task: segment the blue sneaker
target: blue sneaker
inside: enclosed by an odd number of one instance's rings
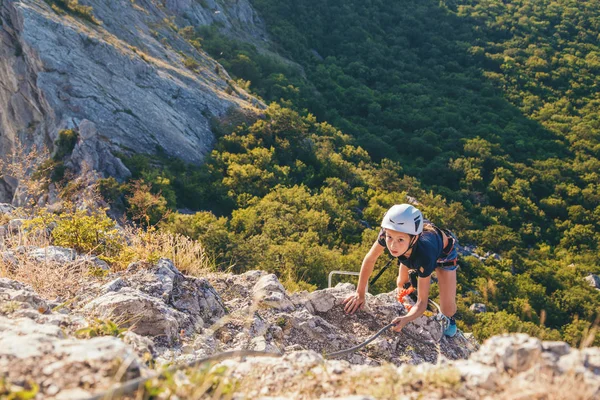
[[[449,318],[444,316],[444,320],[445,319],[447,324],[445,324],[444,335],[449,337],[453,337],[455,336],[457,332],[457,328],[456,323],[454,319],[454,317]]]

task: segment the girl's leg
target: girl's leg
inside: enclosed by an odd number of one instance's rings
[[[454,316],[457,308],[456,303],[457,278],[456,274],[456,270],[445,270],[438,267],[436,270],[438,281],[440,297],[440,305],[441,311],[445,316],[450,317]]]

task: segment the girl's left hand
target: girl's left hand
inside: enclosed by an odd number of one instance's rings
[[[398,317],[391,321],[396,325],[393,328],[392,326],[392,330],[396,332],[400,332],[404,326],[408,323],[405,319],[404,317]]]

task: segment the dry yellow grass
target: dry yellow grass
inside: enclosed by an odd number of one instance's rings
[[[32,247],[42,248],[51,245],[50,239],[47,235],[39,234],[27,234],[21,229],[13,233],[9,232],[0,242],[0,247],[6,256],[0,256],[0,277],[10,278],[29,285],[44,298],[53,299],[59,296],[63,298],[72,298],[80,288],[82,283],[93,278],[87,265],[80,262],[62,263],[50,261],[38,261],[29,257],[25,249]],[[9,252],[13,255],[8,256]]]
[[[90,268],[88,263],[77,261],[66,263],[62,263],[47,261],[37,261],[29,257],[24,249],[32,247],[41,248],[54,245],[52,238],[45,233],[29,233],[20,229],[16,232],[10,233],[0,241],[0,249],[7,252],[11,252],[13,256],[0,257],[0,277],[7,277],[30,285],[41,295],[48,298],[59,296],[68,298],[74,294],[82,285],[86,281],[98,278],[96,270]],[[196,276],[204,276],[210,274],[213,269],[213,264],[201,243],[190,239],[182,235],[157,231],[153,229],[146,230],[139,228],[126,228],[124,234],[127,242],[120,253],[112,259],[111,267],[114,272],[125,269],[130,262],[141,261],[151,265],[155,264],[160,258],[170,258],[179,270],[186,274]]]
[[[115,265],[115,269],[124,269],[130,262],[139,261],[143,261],[152,264],[162,258],[167,258],[171,259],[177,268],[182,272],[188,275],[197,276],[201,276],[210,273],[213,269],[213,263],[201,243],[180,234],[174,234],[167,232],[158,231],[151,227],[147,230],[135,227],[130,227],[125,229],[128,242],[122,253],[117,259]]]

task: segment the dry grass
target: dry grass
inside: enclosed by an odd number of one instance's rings
[[[0,276],[15,280],[30,285],[40,295],[45,298],[52,299],[58,296],[65,298],[72,298],[81,287],[82,283],[92,278],[88,266],[80,262],[62,263],[50,261],[38,261],[30,257],[24,249],[31,247],[43,248],[51,245],[50,237],[41,234],[29,235],[20,230],[15,233],[10,233],[0,241],[0,250],[12,252],[13,257],[0,256]]]
[[[214,270],[214,264],[208,255],[201,243],[180,234],[174,234],[167,232],[158,231],[153,228],[146,230],[135,227],[130,227],[125,229],[128,243],[121,254],[116,260],[114,265],[115,269],[120,270],[126,268],[130,262],[141,261],[151,264],[155,263],[161,258],[167,258],[171,259],[177,268],[182,272],[188,275],[197,276],[202,276],[207,274]]]
[[[49,162],[49,154],[47,148],[38,149],[35,145],[30,148],[27,148],[19,143],[15,143],[10,151],[4,159],[0,159],[0,178],[9,177],[16,179],[19,183],[19,187],[16,196],[24,206],[31,208],[37,205],[38,201],[46,191],[49,183],[48,175],[52,166]]]
[[[309,369],[299,367],[296,375],[279,381],[264,379],[268,376],[277,376],[278,363],[269,362],[261,366],[257,363],[252,369],[242,368],[244,377],[240,377],[235,367],[229,370],[221,365],[205,366],[197,370],[187,370],[187,378],[174,381],[172,376],[162,380],[154,379],[145,386],[149,390],[160,391],[164,395],[175,394],[183,398],[220,399],[239,398],[251,399],[264,395],[272,397],[303,399],[312,399],[324,397],[368,396],[377,399],[419,398],[442,399],[472,399],[489,398],[504,400],[557,400],[567,398],[577,400],[595,400],[595,389],[588,385],[580,375],[570,374],[555,376],[548,374],[534,373],[516,376],[502,374],[499,386],[492,390],[466,386],[462,383],[460,372],[451,366],[440,366],[423,371],[417,367],[409,367],[401,372],[392,365],[371,368],[362,372],[347,371],[341,374],[335,373],[330,366],[325,364]],[[142,392],[138,390],[137,399],[144,398]]]
[[[8,233],[6,237],[0,239],[0,249],[4,251],[10,251],[14,257],[0,257],[0,277],[7,277],[30,285],[41,295],[47,298],[53,298],[57,296],[69,298],[81,288],[83,283],[97,278],[97,271],[90,267],[89,262],[78,261],[63,263],[48,261],[37,261],[29,257],[24,249],[31,248],[43,248],[54,244],[52,238],[41,231],[37,233],[28,233],[19,228],[18,232]],[[150,265],[154,264],[161,258],[170,258],[179,270],[186,274],[196,276],[204,276],[211,273],[214,265],[201,244],[182,235],[137,228],[127,228],[124,235],[127,239],[127,243],[117,257],[110,260],[113,272],[125,269],[130,262],[141,261]]]
[[[596,399],[598,387],[595,389],[586,383],[582,375],[571,372],[558,376],[551,376],[547,374],[539,373],[532,375],[532,379],[528,380],[522,379],[512,379],[508,380],[506,385],[500,388],[496,397],[501,400],[528,400],[532,399],[543,400],[561,400],[565,399],[578,400],[589,400]]]

